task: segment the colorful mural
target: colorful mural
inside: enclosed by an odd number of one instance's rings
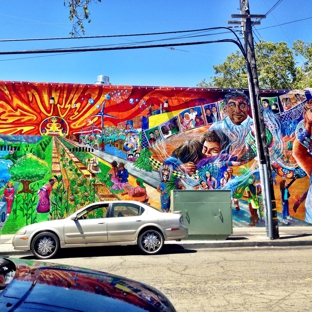
[[[90,202],[101,200],[130,199],[146,202],[159,209],[170,211],[170,191],[174,189],[231,189],[232,197],[234,226],[265,226],[265,213],[263,209],[253,120],[247,90],[99,85],[18,82],[0,81],[0,217],[2,233],[13,233],[24,225],[49,219],[63,218]],[[280,225],[312,225],[312,208],[310,187],[311,155],[312,94],[310,89],[302,90],[261,90],[261,101],[274,183],[274,192]]]

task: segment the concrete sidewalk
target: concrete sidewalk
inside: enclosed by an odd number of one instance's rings
[[[296,227],[284,226],[279,228],[279,232],[280,238],[272,240],[267,237],[266,229],[262,227],[237,227],[233,229],[233,234],[229,236],[226,240],[183,240],[178,242],[174,241],[169,241],[165,243],[168,245],[179,245],[186,249],[213,248],[245,247],[273,247],[312,246],[312,226],[298,226]],[[12,242],[13,235],[0,235],[0,256],[5,256],[29,254],[29,251],[18,251],[13,249]]]

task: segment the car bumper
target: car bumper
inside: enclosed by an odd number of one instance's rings
[[[188,236],[188,228],[187,228],[183,225],[178,228],[167,228],[166,231],[167,240],[178,240],[189,237]]]
[[[26,235],[21,235],[17,234],[13,237],[12,242],[12,244],[15,250],[30,250],[30,237]]]

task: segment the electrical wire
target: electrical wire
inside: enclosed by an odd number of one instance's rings
[[[312,19],[312,15],[311,17],[309,17],[293,21],[289,22],[287,22],[279,24],[266,27],[260,28],[258,28],[258,30],[262,30],[271,28],[278,27],[285,25],[294,23],[299,22],[306,20]]]
[[[279,0],[271,7],[273,8],[269,9],[267,13],[265,13],[266,16],[270,14],[283,0]]]
[[[219,28],[217,27],[213,27],[211,28],[206,28],[187,30],[178,31],[158,32],[147,33],[127,34],[103,35],[94,36],[76,37],[61,37],[39,38],[31,38],[9,39],[0,39],[0,42],[13,42],[32,41],[42,41],[63,40],[73,40],[90,39],[111,38],[132,37],[148,36],[172,34],[185,33],[195,32],[212,31]]]
[[[178,43],[160,44],[144,45],[128,46],[106,47],[100,47],[92,48],[88,47],[84,48],[76,48],[46,49],[32,50],[10,51],[0,51],[0,55],[9,55],[32,54],[41,54],[67,52],[75,53],[80,52],[86,52],[109,51],[121,50],[138,49],[155,48],[164,47],[185,46],[198,45],[214,43],[230,42],[236,44],[245,56],[245,52],[243,47],[239,41],[232,39],[221,39],[219,40],[206,41],[186,42]]]

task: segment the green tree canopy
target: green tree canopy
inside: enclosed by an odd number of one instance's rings
[[[307,44],[297,39],[294,45],[293,49],[289,48],[285,42],[274,43],[261,41],[255,45],[255,53],[257,64],[259,84],[260,88],[265,89],[281,89],[302,88],[311,86],[311,82],[309,83],[311,68],[312,48],[312,44]],[[197,86],[204,87],[233,88],[248,88],[247,73],[246,62],[240,51],[238,51],[229,55],[226,59],[224,63],[213,66],[216,76],[212,76],[210,82],[202,81]],[[301,55],[306,61],[303,67],[296,67],[296,56]]]
[[[302,89],[306,87],[312,87],[312,43],[306,43],[301,40],[296,40],[293,45],[293,48],[295,52],[296,56],[299,56],[299,61],[303,62],[302,66],[298,67],[298,76],[297,87],[298,89]]]
[[[23,188],[21,192],[31,192],[29,185],[31,182],[38,181],[44,178],[47,173],[49,172],[49,168],[46,162],[35,156],[31,154],[25,156],[18,159],[14,165],[10,167],[9,172],[11,176],[14,181],[19,181],[23,184]]]

